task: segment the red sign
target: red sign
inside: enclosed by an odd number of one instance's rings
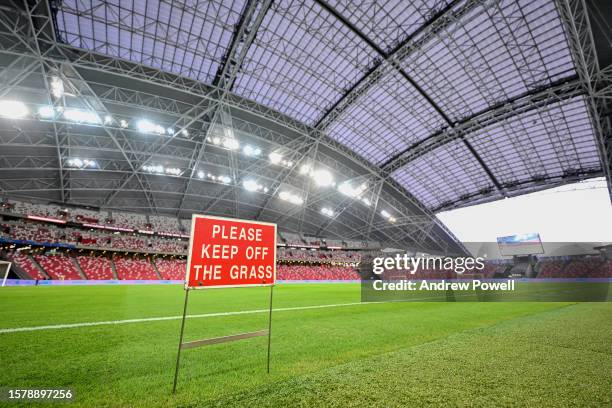
[[[275,284],[276,274],[276,224],[199,215],[193,215],[192,221],[185,287],[193,289],[202,288],[247,286],[266,286]]]

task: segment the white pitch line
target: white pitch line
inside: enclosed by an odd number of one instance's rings
[[[109,325],[114,325],[158,321],[175,320],[182,319],[182,316],[168,316],[166,317],[156,317],[120,320],[76,323],[27,327],[9,328],[0,329],[0,334],[6,333],[25,332],[44,330],[50,330],[63,329]],[[274,312],[303,310],[325,308],[349,306],[378,303],[386,303],[384,302],[356,302],[352,303],[332,304],[295,307],[279,308],[273,308]],[[267,313],[270,309],[258,309],[254,310],[211,313],[205,314],[187,315],[187,318],[202,318],[248,314]]]

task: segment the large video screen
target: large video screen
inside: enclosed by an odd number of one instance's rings
[[[535,254],[543,254],[544,252],[540,237],[538,233],[529,233],[525,234],[520,234],[496,238],[502,256],[530,255]]]

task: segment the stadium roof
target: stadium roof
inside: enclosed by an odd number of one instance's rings
[[[600,66],[587,10],[582,1],[459,0],[389,1],[278,0],[274,1],[66,0],[55,2],[33,0],[0,7],[1,99],[22,100],[34,114],[21,120],[1,119],[0,187],[5,196],[29,196],[75,204],[183,215],[202,211],[278,222],[283,228],[308,234],[389,241],[439,249],[457,248],[452,235],[433,217],[434,212],[507,197],[604,174],[610,187],[610,107],[612,67]],[[329,175],[302,171],[303,164],[332,173],[336,185],[318,186]],[[51,95],[58,86],[64,87],[58,98]],[[51,106],[51,113],[39,110]]]

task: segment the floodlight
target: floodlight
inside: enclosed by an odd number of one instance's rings
[[[259,190],[261,187],[256,181],[252,180],[248,179],[250,180],[245,180],[243,183],[243,187],[248,191],[254,192],[255,191]]]
[[[38,109],[38,115],[42,118],[44,118],[49,119],[54,117],[55,113],[54,109],[50,106],[43,106]]]
[[[283,191],[279,193],[279,198],[285,201],[287,201],[291,203],[296,205],[300,205],[304,202],[302,198],[296,195],[286,191]]]
[[[269,157],[270,163],[275,164],[279,164],[282,160],[282,156],[281,154],[276,152],[273,152],[269,154]]]
[[[333,178],[332,174],[328,171],[324,169],[319,169],[312,172],[311,175],[315,183],[316,184],[321,187],[326,187],[332,185],[334,181]]]
[[[166,168],[165,171],[166,173],[171,175],[178,176],[180,175],[182,171],[178,168]]]
[[[329,217],[333,217],[334,215],[334,211],[326,207],[325,207],[321,209],[321,213]]]
[[[81,159],[77,158],[71,158],[73,159],[69,159],[68,162],[69,166],[76,167],[81,167],[83,166],[83,162]]]
[[[381,213],[382,216],[386,218],[389,218],[391,216],[390,213],[389,214],[386,210],[382,210]]]
[[[19,101],[7,100],[2,100],[0,103],[0,116],[6,117],[12,119],[20,119],[26,116],[29,112],[27,106],[23,103]]]
[[[246,145],[243,149],[243,153],[248,156],[259,156],[261,153],[261,149],[254,147],[250,145]]]
[[[219,175],[218,180],[222,182],[223,183],[228,184],[233,180],[228,176],[220,176]]]
[[[151,122],[145,119],[144,119],[137,121],[137,128],[140,132],[147,133],[154,133],[163,134],[165,133],[165,129],[161,126],[157,124]]]
[[[357,187],[353,187],[350,182],[347,181],[340,184],[338,187],[339,192],[345,195],[353,198],[357,197],[363,193],[367,188],[367,185],[364,183]]]
[[[64,118],[70,121],[79,123],[94,124],[100,124],[101,122],[100,118],[95,112],[77,109],[66,109],[63,113]]]
[[[110,115],[106,115],[104,118],[104,124],[106,124],[107,125],[112,123],[113,121],[112,117]]]
[[[52,95],[56,98],[60,98],[63,96],[64,92],[64,88],[62,80],[57,77],[53,77],[50,84],[51,86],[51,91]]]
[[[203,171],[198,171],[197,173],[197,177],[201,179],[202,179],[206,176],[205,175]]]
[[[310,173],[312,169],[312,166],[309,164],[303,164],[300,168],[299,173],[303,175],[306,175]]]
[[[172,127],[168,127],[167,129],[167,133],[170,135],[174,135],[175,132],[173,128]]]
[[[230,150],[235,150],[239,148],[239,143],[236,139],[232,138],[224,138],[222,143],[224,147]]]
[[[189,133],[187,129],[183,129],[181,132],[185,137],[189,136]]]
[[[128,123],[127,121],[122,119],[121,121],[120,119],[120,127],[122,128],[126,128],[128,127]]]

